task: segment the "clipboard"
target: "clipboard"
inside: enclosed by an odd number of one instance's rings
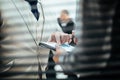
[[[39,46],[50,49],[51,50],[52,50],[56,51],[56,47],[57,43],[53,42],[41,42],[40,41]],[[75,47],[68,44],[69,43],[65,43],[59,46],[64,49],[68,52],[71,52]]]

